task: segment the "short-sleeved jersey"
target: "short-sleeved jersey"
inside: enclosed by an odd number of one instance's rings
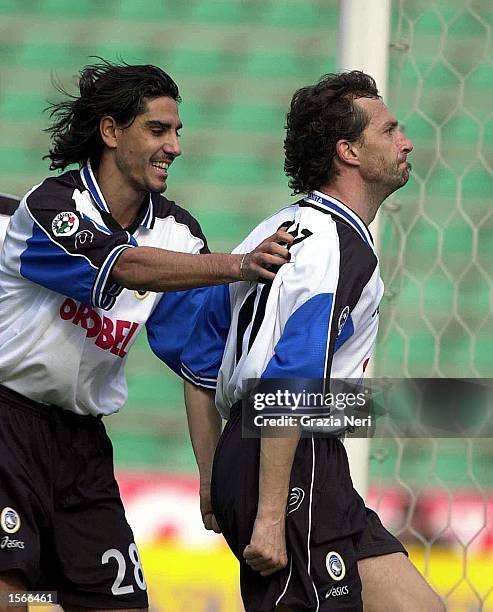
[[[317,191],[291,206],[284,208],[260,224],[235,251],[243,254],[282,226],[294,236],[290,249],[291,261],[280,268],[272,283],[237,282],[227,287],[211,287],[192,334],[193,341],[185,348],[182,359],[183,375],[195,384],[214,389],[217,380],[216,405],[224,418],[228,418],[231,406],[242,398],[243,380],[264,378],[361,379],[373,349],[378,327],[378,306],[383,293],[383,285],[371,235],[362,220],[350,209],[337,200]]]
[[[111,274],[118,257],[125,249],[137,246],[148,246],[189,253],[207,253],[208,247],[199,225],[188,212],[158,194],[146,194],[134,224],[125,230],[113,219],[89,163],[79,171],[69,171],[57,177],[51,177],[29,191],[10,218],[0,259],[0,383],[35,401],[61,407],[79,414],[108,414],[118,411],[128,397],[123,363],[142,326],[146,325],[152,350],[176,372],[180,373],[180,354],[203,296],[203,290],[161,293],[142,292],[125,289],[113,281]]]

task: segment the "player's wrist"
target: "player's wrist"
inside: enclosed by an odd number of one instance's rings
[[[245,270],[245,260],[246,254],[234,254],[230,255],[231,267],[231,273],[235,281],[244,280]]]
[[[211,481],[211,470],[209,469],[204,469],[204,471],[199,470],[199,480],[200,488],[209,487],[210,487]]]
[[[268,524],[272,526],[284,523],[286,510],[286,504],[274,506],[259,507],[257,512],[256,519],[256,523]]]

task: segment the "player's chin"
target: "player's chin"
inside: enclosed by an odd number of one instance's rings
[[[405,167],[399,174],[399,180],[400,186],[401,186],[405,185],[408,181],[410,177],[411,166],[409,164],[405,166]]]
[[[409,178],[409,174],[408,172],[404,172],[404,174],[403,172],[400,178],[399,185],[399,186],[403,186],[404,185],[408,182]]]
[[[163,193],[167,190],[167,185],[166,181],[150,181],[147,186],[147,190],[152,193]]]

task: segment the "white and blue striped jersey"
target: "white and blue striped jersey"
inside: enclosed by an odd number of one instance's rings
[[[235,253],[246,253],[282,226],[294,236],[290,262],[282,266],[272,283],[237,282],[228,286],[211,287],[182,357],[182,374],[195,384],[216,389],[216,405],[224,418],[228,418],[231,406],[242,399],[243,380],[266,378],[361,379],[374,347],[378,326],[378,308],[383,292],[383,283],[380,277],[378,260],[369,231],[359,216],[338,200],[317,191],[291,206],[284,208],[263,222],[235,249]]]
[[[145,324],[152,350],[176,372],[180,374],[180,355],[203,296],[203,290],[161,293],[143,292],[124,289],[112,280],[111,271],[119,255],[126,249],[140,245],[190,253],[208,253],[207,244],[199,225],[188,212],[158,194],[148,194],[143,201],[137,218],[131,227],[124,229],[114,220],[89,164],[79,171],[70,171],[56,177],[51,177],[29,191],[10,218],[0,260],[0,383],[32,400],[61,407],[79,414],[105,415],[118,411],[126,400],[127,390],[124,369],[127,353]],[[9,213],[5,204],[3,212]]]

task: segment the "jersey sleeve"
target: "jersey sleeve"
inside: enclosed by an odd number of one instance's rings
[[[137,246],[135,239],[125,230],[114,232],[77,210],[74,200],[62,195],[57,187],[51,187],[52,191],[42,186],[27,196],[14,216],[15,223],[11,227],[11,244],[17,243],[12,252],[18,252],[20,261],[20,274],[25,278],[46,288],[93,306],[107,310],[111,308],[123,288],[112,280],[111,273],[118,258],[125,249]]]
[[[220,285],[207,288],[204,301],[183,351],[181,359],[181,372],[184,378],[196,385],[212,389],[216,389],[216,383],[223,356],[231,322],[230,301],[230,292],[229,285]]]
[[[158,358],[165,363],[177,374],[182,376],[181,361],[183,351],[195,326],[199,314],[202,310],[208,287],[188,290],[164,293],[146,324],[148,341],[151,348]]]

